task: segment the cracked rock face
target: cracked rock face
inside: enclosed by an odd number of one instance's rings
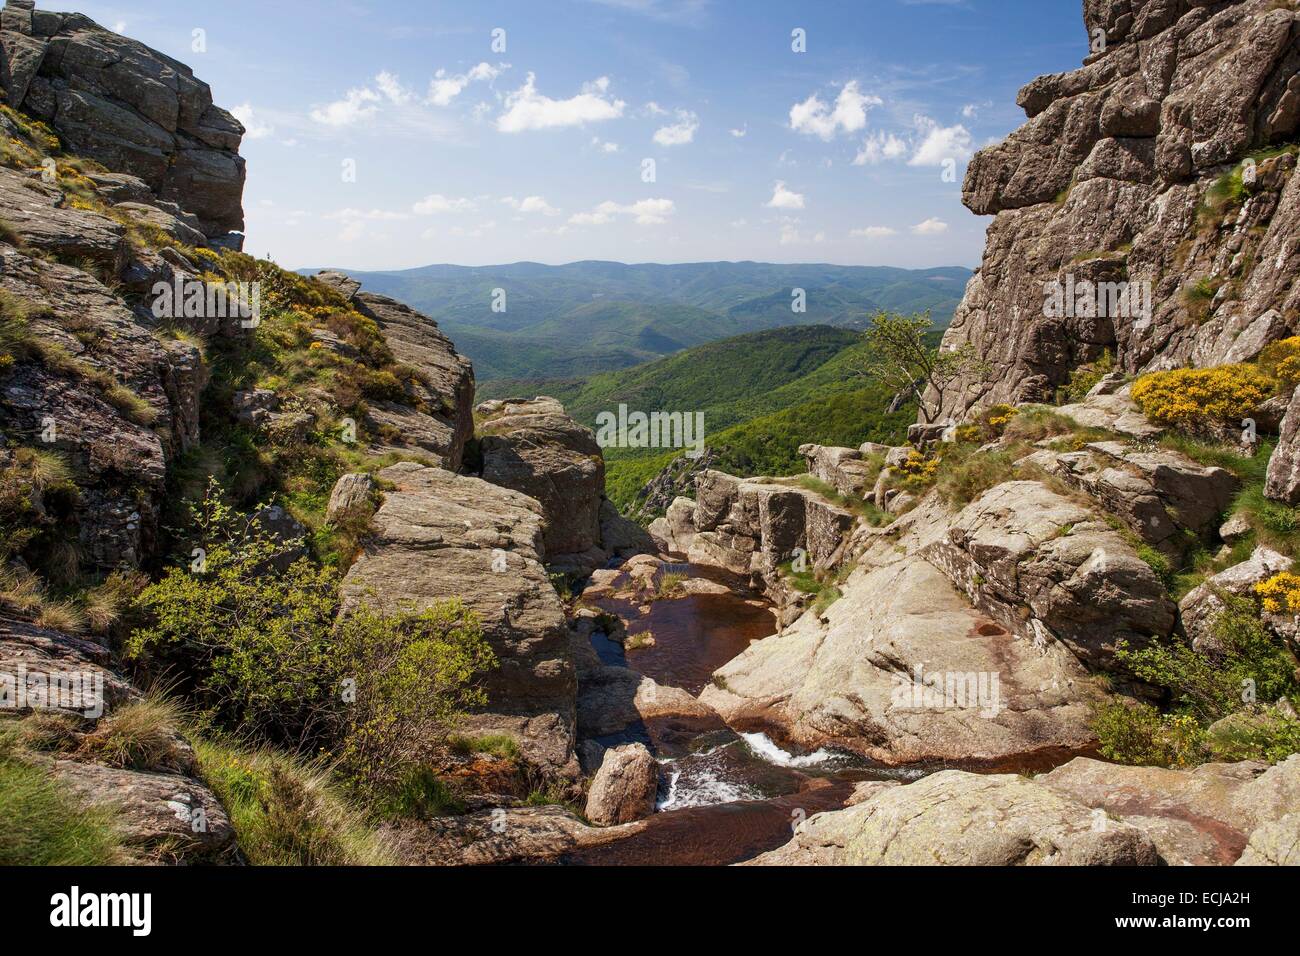
[[[0,21],[0,74],[11,106],[50,124],[73,153],[98,160],[114,172],[136,176],[161,199],[180,203],[196,217],[202,234],[214,239],[244,230],[242,194],[246,163],[237,153],[245,129],[229,112],[213,104],[210,86],[194,77],[192,69],[136,41],[111,32],[82,15],[33,10],[30,3],[9,2]]]
[[[389,297],[360,291],[361,284],[339,271],[326,270],[314,278],[335,291],[361,313],[376,322],[396,360],[419,371],[418,408],[381,401],[369,402],[368,422],[386,436],[371,450],[379,455],[391,452],[422,453],[433,456],[441,466],[456,472],[461,468],[465,447],[474,430],[472,411],[474,375],[470,361],[457,352],[454,345],[433,319]]]
[[[1205,3],[1188,0],[1087,0],[1084,14],[1090,33],[1104,31],[1105,46],[1076,71],[1037,78],[1022,89],[1019,100],[1030,120],[1001,143],[981,151],[969,165],[962,198],[973,212],[993,215],[985,255],[944,340],[948,348],[970,343],[994,371],[947,393],[942,415],[959,418],[974,406],[1048,400],[1074,369],[1110,350],[1125,372],[1188,365],[1204,366],[1249,360],[1268,343],[1300,330],[1300,288],[1291,281],[1300,269],[1300,186],[1293,154],[1261,159],[1252,170],[1242,201],[1207,210],[1203,205],[1211,185],[1248,155],[1293,139],[1300,119],[1300,12],[1264,0]],[[1076,287],[1084,281],[1150,293],[1151,310],[1114,307],[1052,314],[1045,306],[1050,283]],[[1215,292],[1209,302],[1189,302],[1185,289],[1204,280]]]
[[[488,401],[476,409],[484,418],[482,426],[482,475],[485,481],[524,493],[540,502],[547,518],[543,534],[546,560],[548,566],[589,570],[602,566],[609,555],[602,549],[601,508],[604,497],[605,468],[602,452],[592,431],[571,419],[556,400],[542,397],[528,400]]]

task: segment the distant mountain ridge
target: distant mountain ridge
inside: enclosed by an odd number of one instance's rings
[[[666,265],[621,263],[589,260],[557,266],[528,262],[482,267],[435,265],[400,271],[345,271],[371,291],[395,297],[432,316],[473,361],[479,382],[505,378],[574,378],[628,367],[713,341],[757,331],[799,325],[826,325],[860,329],[874,311],[931,312],[937,327],[947,327],[972,271],[959,267],[912,270],[887,267],[719,262]],[[793,290],[804,289],[806,311],[792,310]],[[492,311],[494,291],[505,290],[505,311]]]

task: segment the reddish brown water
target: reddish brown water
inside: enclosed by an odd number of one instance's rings
[[[647,744],[662,763],[659,809],[637,836],[574,852],[568,863],[635,865],[723,865],[743,861],[784,844],[791,838],[793,825],[809,815],[842,807],[858,781],[870,779],[914,779],[918,772],[885,769],[842,753],[790,754],[760,734],[739,735],[722,726],[683,729],[672,721],[655,722],[600,741],[608,746],[635,739]],[[698,696],[715,671],[745,650],[751,642],[775,634],[778,624],[771,608],[734,577],[716,569],[679,565],[671,569],[725,584],[733,590],[725,594],[699,594],[653,600],[613,594],[590,601],[623,620],[631,636],[651,631],[656,643],[650,648],[627,650],[600,634],[593,635],[593,645],[604,662],[631,667],[665,685],[680,687]],[[619,579],[614,588],[625,588],[626,579]]]

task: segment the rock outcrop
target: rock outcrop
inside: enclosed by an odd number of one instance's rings
[[[529,399],[494,400],[479,404],[481,475],[486,481],[524,493],[541,503],[546,520],[543,533],[546,563],[555,572],[588,573],[603,566],[613,557],[626,557],[655,550],[654,540],[633,522],[622,516],[604,494],[605,465],[602,452],[593,432],[568,416],[560,403],[549,397]]]
[[[156,543],[168,464],[198,441],[199,395],[207,379],[199,350],[187,342],[159,338],[148,321],[130,308],[93,274],[43,256],[75,253],[100,262],[111,273],[128,257],[123,227],[99,214],[65,206],[60,191],[0,167],[0,208],[13,225],[11,241],[0,240],[0,290],[8,296],[7,310],[26,311],[30,333],[70,358],[61,364],[17,358],[0,385],[0,429],[14,440],[65,455],[81,491],[67,519],[75,530],[90,570],[138,566],[149,557]]]
[[[739,479],[716,471],[705,471],[696,478],[696,506],[693,523],[695,531],[688,553],[691,559],[721,566],[737,574],[750,575],[757,585],[766,578],[774,581],[778,566],[801,552],[810,566],[820,569],[832,566],[842,555],[842,548],[856,520],[853,513],[820,495],[793,482]]]
[[[1109,821],[1118,820],[1149,835],[1165,865],[1229,865],[1238,860],[1258,828],[1269,826],[1300,810],[1300,755],[1271,768],[1259,763],[1207,764],[1190,771],[1145,767],[1124,767],[1081,758],[1038,778],[1036,782],[1102,812]]]
[[[876,789],[844,810],[818,814],[801,823],[790,843],[753,861],[757,865],[1232,865],[1284,865],[1294,863],[1300,756],[1271,768],[1259,763],[1208,764],[1191,771],[1117,766],[1082,757],[1036,779],[945,771],[908,785]]]
[[[1145,866],[1157,864],[1157,851],[1152,839],[1137,827],[1118,821],[1100,827],[1091,808],[1021,776],[979,775],[949,769],[906,786],[885,789],[857,805],[844,810],[815,815],[799,825],[792,842],[751,862],[755,865],[888,865],[1025,866],[1046,865]]]
[[[245,161],[237,154],[245,129],[230,113],[214,104],[209,86],[196,78],[190,68],[138,42],[109,31],[84,16],[35,10],[33,0],[8,0],[0,26],[0,75],[9,105],[48,123],[76,154],[99,161],[110,170],[138,177],[158,199],[178,204],[197,217],[200,229],[208,238],[238,247],[242,244]]]
[[[958,419],[973,406],[1048,400],[1074,369],[1110,350],[1123,371],[1250,360],[1269,342],[1300,330],[1300,289],[1289,279],[1300,270],[1300,185],[1293,153],[1261,158],[1238,172],[1242,198],[1225,202],[1207,193],[1252,151],[1291,141],[1300,123],[1300,11],[1273,0],[1090,0],[1084,7],[1090,35],[1104,36],[1080,70],[1037,78],[1019,93],[1030,121],[1001,143],[978,152],[967,170],[962,199],[977,215],[993,214],[985,255],[944,340],[945,348],[971,344],[993,370],[948,391],[941,414]],[[1047,307],[1055,290],[1082,290],[1091,307],[1057,309]],[[1096,289],[1085,284],[1108,283],[1098,311]],[[1126,305],[1111,296],[1137,292]]]
[[[542,566],[544,514],[540,505],[528,496],[473,478],[409,461],[385,468],[377,477],[389,486],[365,551],[343,580],[342,593],[348,607],[362,601],[381,608],[423,607],[456,598],[481,618],[483,631],[501,665],[484,680],[489,702],[485,711],[470,718],[469,731],[475,733],[505,733],[515,737],[527,761],[546,772],[569,781],[577,776],[574,742],[576,679],[569,651],[564,609]]]
[[[450,339],[439,329],[436,321],[386,296],[361,291],[360,284],[342,273],[330,270],[318,274],[315,278],[338,293],[361,314],[375,321],[397,361],[417,371],[417,393],[410,404],[373,400],[368,403],[368,425],[381,436],[372,449],[377,455],[392,451],[428,454],[445,469],[457,471],[462,467],[465,445],[475,432],[472,411],[474,388],[473,368],[468,359],[458,353]]]
[[[843,584],[844,596],[824,613],[824,621],[809,613],[781,633],[759,641],[719,671],[700,699],[718,711],[734,729],[766,731],[810,750],[830,745],[892,765],[939,761],[992,768],[1022,766],[1087,750],[1092,744],[1089,703],[1098,695],[1081,663],[1058,641],[1036,646],[972,607],[937,568],[915,556],[872,570],[860,568]]]

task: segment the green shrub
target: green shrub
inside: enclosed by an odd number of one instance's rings
[[[1163,715],[1154,707],[1148,704],[1112,699],[1095,708],[1092,727],[1099,740],[1101,755],[1110,760],[1130,765],[1172,767],[1190,767],[1201,763],[1204,755],[1204,730],[1190,715]]]
[[[435,605],[419,613],[384,614],[363,606],[350,613],[341,623],[336,633],[338,673],[355,681],[355,700],[347,709],[339,755],[341,772],[363,799],[382,802],[416,771],[436,760],[451,731],[469,709],[483,705],[487,699],[475,681],[498,663],[484,636],[478,617],[456,600]]]
[[[1142,681],[1168,689],[1172,702],[1172,712],[1163,714],[1150,705],[1114,699],[1096,710],[1093,727],[1101,742],[1103,756],[1122,762],[1166,766],[1190,766],[1210,758],[1279,760],[1300,750],[1300,735],[1296,721],[1279,714],[1259,716],[1255,700],[1273,701],[1297,695],[1296,660],[1258,618],[1253,602],[1222,593],[1226,607],[1209,625],[1216,648],[1213,653],[1200,653],[1182,638],[1133,650],[1121,641],[1115,659]]]
[[[1078,367],[1071,374],[1069,383],[1060,389],[1057,396],[1058,404],[1073,404],[1083,401],[1087,395],[1103,378],[1114,370],[1115,365],[1113,356],[1110,350],[1106,349],[1101,357],[1095,361]]]
[[[303,740],[330,728],[336,708],[338,672],[334,659],[332,631],[338,609],[337,574],[301,558],[281,571],[286,547],[224,505],[214,485],[194,512],[196,546],[204,552],[201,566],[170,567],[159,581],[144,589],[135,602],[148,624],[133,631],[126,645],[126,655],[157,675],[177,666],[193,681],[196,704],[220,726],[272,739]]]

